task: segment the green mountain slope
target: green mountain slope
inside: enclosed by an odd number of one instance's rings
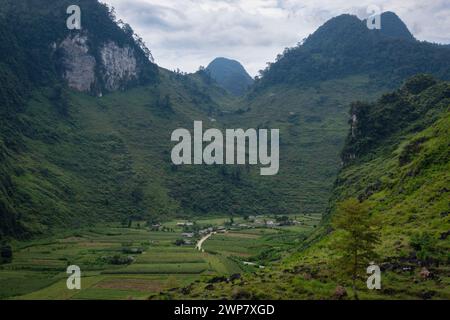
[[[360,20],[355,16],[344,14],[329,20],[301,44],[296,47],[286,49],[284,53],[278,56],[277,60],[266,69],[257,83],[257,87],[263,88],[275,84],[295,84],[300,85],[334,79],[340,79],[349,75],[365,75],[373,81],[392,88],[398,87],[404,79],[419,73],[432,73],[443,79],[448,79],[450,72],[450,68],[447,62],[450,54],[447,46],[417,41],[406,36],[393,36],[389,31],[369,30],[365,22]],[[385,13],[390,21],[393,14]],[[402,26],[401,19],[395,23]],[[401,27],[393,28],[389,30],[401,29]]]
[[[192,129],[194,120],[203,120],[206,126],[221,126],[211,120],[225,108],[232,108],[234,98],[216,84],[205,71],[190,75],[183,75],[159,69],[147,59],[144,47],[136,41],[126,25],[121,27],[114,20],[113,11],[95,1],[78,1],[84,13],[82,34],[89,34],[89,49],[95,59],[104,44],[113,41],[120,46],[128,46],[134,50],[140,72],[135,80],[121,84],[120,90],[98,97],[91,95],[107,92],[106,83],[97,82],[91,92],[81,93],[69,89],[60,69],[62,58],[52,52],[52,44],[66,38],[71,33],[65,26],[67,1],[49,4],[45,1],[15,3],[7,1],[0,22],[6,26],[0,33],[2,37],[0,67],[5,81],[0,86],[0,155],[0,236],[28,237],[57,227],[78,226],[105,220],[142,219],[163,219],[167,216],[208,213],[235,214],[251,214],[262,208],[273,210],[278,202],[268,196],[271,192],[245,180],[249,172],[243,168],[191,167],[178,168],[171,165],[170,152],[173,145],[170,141],[172,131],[181,127]],[[97,79],[102,80],[103,71],[96,70]],[[31,17],[34,9],[38,10],[39,15]],[[20,16],[22,21],[10,23]],[[255,204],[260,197],[267,200]]]
[[[400,78],[418,70],[410,67],[415,66],[437,75],[447,75],[450,59],[446,59],[450,52],[447,48],[371,32],[355,17],[344,15],[325,24],[301,46],[288,50],[263,75],[246,97],[236,98],[217,85],[205,69],[189,76],[160,69],[150,61],[148,51],[128,26],[115,21],[114,12],[96,1],[84,0],[78,3],[86,8],[82,34],[87,34],[88,51],[97,62],[105,44],[114,41],[119,48],[132,48],[139,66],[137,78],[120,81],[116,91],[109,90],[104,75],[107,66],[98,64],[93,85],[85,94],[68,89],[61,63],[64,59],[51,48],[65,39],[73,40],[73,33],[65,28],[66,0],[45,6],[46,0],[18,3],[7,1],[0,21],[5,27],[0,34],[11,46],[2,45],[0,65],[6,80],[0,85],[1,141],[0,189],[1,233],[8,236],[26,236],[64,225],[77,225],[111,219],[163,217],[170,215],[211,214],[258,214],[321,213],[326,209],[335,176],[339,169],[339,154],[345,140],[348,103],[357,99],[373,100]],[[276,177],[260,177],[257,169],[246,166],[196,167],[173,167],[170,160],[170,135],[173,130],[182,127],[191,129],[194,120],[204,120],[205,127],[232,128],[277,128],[281,129],[280,172]],[[378,58],[389,57],[384,65],[368,65],[371,56],[364,58],[368,50]],[[388,76],[378,72],[389,69],[398,78]],[[31,17],[30,8],[38,10],[39,14]],[[361,47],[354,48],[357,39],[361,40]],[[107,93],[102,97],[93,97],[100,93]],[[353,68],[359,60],[361,67]]]
[[[171,132],[178,128],[192,129],[194,120],[204,120],[204,127],[221,125],[212,121],[208,114],[216,112],[209,93],[215,93],[211,86],[205,93],[200,80],[161,70],[158,84],[105,95],[101,98],[63,90],[63,98],[55,98],[55,88],[41,88],[34,91],[25,108],[9,125],[17,130],[20,148],[17,152],[6,146],[7,132],[1,138],[5,160],[2,164],[2,214],[6,216],[2,221],[2,231],[7,235],[24,236],[29,233],[45,232],[52,228],[66,225],[79,226],[101,220],[146,219],[164,219],[168,217],[196,214],[256,214],[258,210],[275,210],[279,203],[270,196],[270,191],[258,186],[258,181],[249,181],[246,177],[252,173],[248,170],[232,166],[222,167],[189,166],[177,167],[171,165],[170,154],[173,144],[170,140]],[[61,114],[61,104],[66,112]],[[222,93],[218,87],[217,95]]]
[[[364,21],[359,20],[356,16],[342,15],[328,21],[300,45],[286,50],[262,74],[248,95],[241,100],[238,113],[224,115],[223,121],[230,126],[239,126],[279,128],[281,137],[279,174],[268,182],[277,198],[283,199],[283,205],[277,212],[294,213],[298,211],[307,212],[325,212],[334,180],[341,163],[339,156],[345,141],[347,116],[347,107],[352,101],[360,99],[373,100],[396,86],[408,77],[419,72],[431,73],[443,79],[450,79],[450,50],[444,46],[417,41],[406,35],[403,22],[393,13],[384,13],[383,19],[387,18],[389,28],[383,32],[368,29]]]
[[[438,82],[427,76],[419,76],[408,81],[402,89],[385,95],[375,103],[354,103],[351,111],[364,114],[349,134],[342,157],[346,164],[339,174],[335,184],[329,217],[335,215],[334,207],[336,203],[351,197],[356,197],[370,205],[371,214],[376,218],[381,229],[381,242],[377,247],[380,258],[374,261],[382,270],[382,290],[367,290],[364,281],[358,283],[361,298],[366,299],[406,298],[411,299],[449,299],[450,267],[450,239],[449,196],[450,168],[450,82]],[[220,290],[205,291],[200,284],[192,288],[191,294],[204,298],[234,298],[243,297],[261,299],[324,299],[340,298],[336,294],[337,285],[350,287],[350,283],[338,276],[336,261],[337,255],[332,245],[339,235],[339,230],[332,230],[328,217],[305,246],[270,268],[245,277],[241,283],[222,283]],[[369,142],[364,151],[356,152],[363,143]],[[351,161],[346,160],[349,151],[356,154]],[[368,138],[373,135],[381,136],[376,141]],[[406,115],[410,116],[401,122],[397,120]]]

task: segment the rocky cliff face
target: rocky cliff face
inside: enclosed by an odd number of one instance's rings
[[[116,91],[125,88],[129,83],[137,80],[140,72],[137,61],[134,49],[128,46],[121,47],[113,41],[109,41],[98,48],[96,53],[96,48],[89,47],[89,40],[87,35],[76,34],[67,36],[57,47],[61,50],[62,77],[66,80],[69,87],[80,92],[95,92],[100,94],[104,91]]]
[[[84,35],[79,35],[77,34],[73,36],[69,36],[62,41],[59,47],[62,51],[63,78],[67,81],[69,87],[78,91],[87,92],[92,91],[95,80],[95,75],[96,59],[90,54],[88,45],[87,44],[88,38]]]
[[[121,49],[116,43],[110,41],[102,47],[101,52],[102,76],[105,87],[108,91],[115,91],[121,89],[126,83],[137,79],[138,75],[138,71],[136,57],[133,49],[127,46]]]

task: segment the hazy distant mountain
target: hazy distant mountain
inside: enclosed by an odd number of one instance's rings
[[[220,57],[215,59],[208,65],[207,69],[214,80],[221,86],[230,92],[235,95],[242,95],[253,82],[253,80],[244,68],[238,61]]]

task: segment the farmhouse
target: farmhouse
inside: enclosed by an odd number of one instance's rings
[[[194,236],[194,233],[182,233],[183,238],[184,237],[191,238]]]
[[[179,222],[178,221],[177,226],[193,226],[194,224],[195,223],[191,222],[187,221],[189,222]]]

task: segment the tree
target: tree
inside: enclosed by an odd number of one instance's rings
[[[13,255],[12,247],[8,244],[4,243],[6,244],[2,244],[0,251],[0,260],[7,263],[10,262],[11,262]]]
[[[140,186],[136,186],[133,190],[131,194],[132,199],[134,204],[137,205],[141,203],[143,201],[144,197],[144,192]]]
[[[56,108],[59,114],[60,114],[66,118],[69,114],[69,97],[67,91],[60,85],[56,85],[54,89],[54,91],[50,98],[53,104]]]
[[[177,246],[181,246],[185,244],[185,241],[182,239],[179,239],[175,240],[175,245]]]
[[[334,228],[340,233],[333,245],[339,256],[337,260],[338,268],[345,277],[351,278],[355,299],[358,299],[356,282],[362,275],[367,265],[377,257],[375,250],[376,245],[379,243],[379,230],[376,222],[371,215],[368,204],[364,202],[359,202],[356,198],[351,198],[339,204],[333,223]]]

